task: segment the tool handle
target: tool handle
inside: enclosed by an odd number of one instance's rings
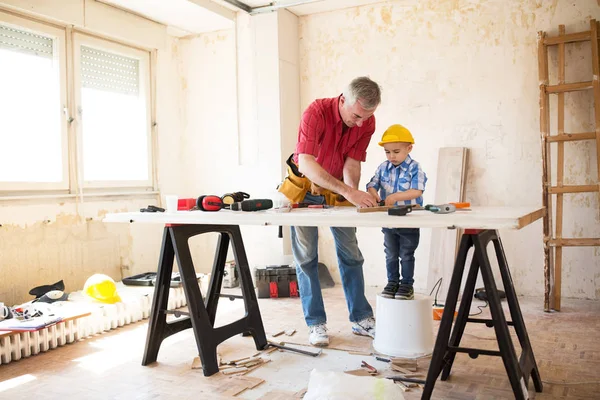
[[[322,350],[320,350],[316,353],[311,352],[294,348],[289,347],[281,345],[279,345],[269,341],[266,345],[274,347],[284,350],[286,350],[299,353],[300,354],[316,357],[321,354]]]

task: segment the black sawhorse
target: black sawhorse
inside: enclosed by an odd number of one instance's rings
[[[505,366],[512,389],[516,399],[528,399],[528,382],[531,375],[536,392],[542,392],[542,383],[515,291],[503,248],[498,233],[494,230],[479,230],[467,229],[463,235],[461,240],[435,345],[423,392],[422,399],[430,399],[438,375],[442,373],[442,381],[449,377],[456,353],[467,353],[472,358],[484,355],[501,357]],[[494,327],[499,348],[499,351],[495,351],[458,347],[467,322],[484,323],[489,327]],[[480,269],[490,307],[491,319],[468,318],[477,277]],[[492,271],[486,248],[491,240],[493,243],[511,316],[512,321],[506,320]],[[452,325],[468,252],[471,247],[475,248],[458,313],[453,330]],[[521,357],[518,359],[508,328],[509,325],[514,326],[522,349]]]
[[[156,361],[160,345],[165,338],[186,329],[193,328],[197,345],[205,377],[219,372],[216,349],[218,345],[236,334],[245,333],[253,336],[257,350],[265,349],[267,342],[248,263],[239,227],[234,225],[181,225],[167,224],[164,229],[162,245],[144,355],[141,365],[147,365]],[[188,241],[193,236],[210,232],[220,233],[208,291],[205,302],[199,288],[195,270],[191,257]],[[167,311],[168,296],[175,255],[177,259],[188,308],[188,316],[172,322],[166,322],[166,316],[174,311]],[[244,299],[246,315],[237,321],[215,329],[214,325],[219,297],[235,297]],[[230,240],[231,240],[236,264],[239,274],[242,296],[224,295],[220,294],[227,254]]]

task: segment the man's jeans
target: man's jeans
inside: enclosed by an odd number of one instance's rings
[[[307,325],[311,326],[326,323],[326,316],[318,274],[318,227],[291,227],[291,238],[293,255],[296,266],[297,277],[303,310]],[[356,228],[352,227],[348,228],[332,227],[331,230],[334,237],[338,262],[349,313],[350,322],[358,322],[373,315],[373,311],[364,294],[363,257],[358,247],[356,236]],[[321,204],[318,200],[314,199],[314,203]],[[306,197],[323,197],[310,195]],[[308,203],[310,199],[303,200]]]
[[[387,274],[389,282],[393,282],[411,285],[414,283],[414,270],[415,262],[414,253],[419,243],[420,236],[420,232],[419,228],[383,228],[386,263]],[[402,280],[399,273],[400,261],[402,268]]]

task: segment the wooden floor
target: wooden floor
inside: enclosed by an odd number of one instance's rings
[[[169,338],[164,342],[158,357],[159,362],[147,367],[140,365],[148,323],[142,322],[0,367],[0,399],[29,399],[41,396],[53,399],[226,399],[275,399],[266,394],[275,391],[284,391],[281,398],[291,398],[291,394],[307,387],[311,369],[341,371],[358,369],[363,359],[384,372],[388,366],[371,356],[349,354],[348,350],[371,351],[371,339],[351,335],[347,315],[347,307],[340,287],[324,290],[325,301],[332,338],[331,347],[342,350],[326,349],[320,357],[312,358],[286,352],[274,352],[268,356],[271,361],[245,376],[260,378],[265,382],[234,397],[223,396],[224,388],[236,384],[237,380],[219,374],[209,378],[203,376],[201,370],[190,368],[197,353],[192,332],[188,330]],[[542,298],[519,298],[544,385],[543,394],[535,393],[530,382],[530,397],[542,399],[600,399],[600,301],[564,300],[561,313],[543,313]],[[436,383],[433,399],[514,399],[500,358],[482,356],[474,360],[463,354],[457,356],[449,381]],[[268,336],[282,329],[295,328],[298,332],[292,336],[278,336],[280,340],[306,344],[307,336],[298,299],[260,299],[261,310]],[[461,346],[497,349],[493,330],[479,324],[469,324]],[[251,338],[236,336],[219,346],[219,353],[225,361],[251,355],[256,352]],[[223,299],[219,307],[219,323],[238,318],[244,313],[239,299],[233,302]],[[403,393],[406,399],[418,399],[422,395],[419,388]],[[419,362],[418,372],[426,373],[427,362]],[[369,297],[374,307],[376,291],[370,288]],[[513,340],[520,352],[516,335]],[[489,312],[484,309],[483,317]]]

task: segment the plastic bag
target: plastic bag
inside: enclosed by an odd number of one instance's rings
[[[321,371],[313,369],[310,375],[308,389],[303,399],[308,400],[363,400],[367,399],[378,400],[389,400],[404,399],[402,390],[391,380],[382,378],[370,377],[359,377],[339,372],[327,371]]]

